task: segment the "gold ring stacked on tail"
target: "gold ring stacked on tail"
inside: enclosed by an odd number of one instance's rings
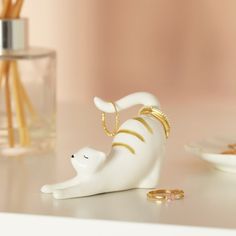
[[[142,108],[141,109],[139,112],[140,115],[150,115],[152,116],[161,122],[161,124],[162,124],[165,131],[166,138],[170,137],[169,136],[170,130],[170,124],[166,115],[161,111],[158,108],[150,106],[146,106]]]

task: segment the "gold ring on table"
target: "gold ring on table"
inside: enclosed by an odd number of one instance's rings
[[[168,119],[166,115],[161,111],[157,108],[152,106],[146,106],[142,108],[141,108],[139,112],[140,115],[150,115],[154,117],[155,118],[160,121],[163,126],[165,133],[167,139],[169,137],[170,129],[170,124]]]
[[[119,114],[117,110],[116,104],[112,102],[110,103],[113,105],[115,112],[115,129],[112,131],[111,131],[107,128],[106,121],[106,116],[105,112],[102,112],[102,124],[104,131],[107,136],[115,136],[119,128],[120,121],[119,120]]]
[[[179,189],[167,190],[169,189],[156,189],[158,190],[153,190],[147,193],[147,196],[149,200],[156,200],[154,201],[163,200],[179,200],[184,198],[184,191]]]

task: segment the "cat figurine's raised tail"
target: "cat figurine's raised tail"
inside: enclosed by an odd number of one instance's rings
[[[136,188],[155,188],[158,183],[160,171],[160,167],[164,153],[166,141],[169,131],[169,124],[167,118],[160,110],[160,104],[155,96],[146,92],[137,92],[129,95],[119,100],[114,103],[118,111],[126,109],[135,105],[144,105],[138,116],[125,121],[119,128],[112,142],[111,149],[108,155],[102,152],[88,147],[83,148],[70,157],[72,164],[77,173],[75,177],[67,181],[51,185],[45,185],[40,189],[44,193],[52,193],[55,199],[61,199],[81,197],[102,193],[126,190]],[[95,105],[101,112],[111,113],[115,112],[114,107],[111,103],[103,101],[102,99],[95,97],[94,100]]]

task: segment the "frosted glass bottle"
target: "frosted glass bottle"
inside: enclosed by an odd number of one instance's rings
[[[56,54],[54,50],[30,47],[28,46],[27,27],[27,19],[19,19],[7,20],[0,20],[0,155],[8,156],[17,155],[26,155],[41,152],[45,152],[54,149],[55,141],[56,95]]]

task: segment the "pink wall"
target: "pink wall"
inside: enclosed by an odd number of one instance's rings
[[[133,91],[142,90],[148,90],[157,94],[163,100],[196,99],[235,98],[236,86],[236,1],[230,0],[116,0],[111,0],[26,0],[23,15],[31,18],[31,44],[46,46],[55,48],[58,52],[58,97],[60,101],[70,101],[85,102],[94,95],[99,95],[111,100]]]

